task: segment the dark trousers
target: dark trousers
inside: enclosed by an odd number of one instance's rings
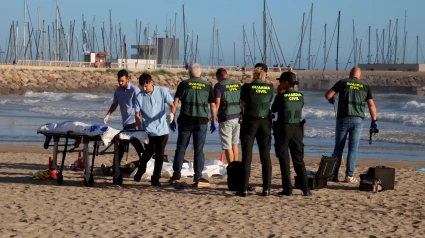
[[[154,153],[156,154],[155,160],[155,164],[153,173],[152,178],[154,180],[159,180],[161,177],[161,173],[163,165],[163,161],[165,150],[166,145],[168,141],[168,134],[160,136],[148,136],[149,138],[149,144],[145,146],[145,150],[141,158],[139,165],[138,170],[145,172],[146,170],[146,166],[149,161]]]
[[[129,142],[127,141],[123,141],[118,145],[119,157],[119,162],[121,163],[123,157],[125,152],[128,152],[129,144]],[[141,143],[138,139],[133,139],[129,141],[132,144],[136,151],[139,157],[139,159],[141,159],[141,155],[144,151],[143,145]],[[137,128],[137,127],[136,123],[132,123],[134,124],[131,124],[124,126],[124,130],[136,130]]]
[[[248,188],[251,167],[252,157],[252,151],[255,138],[258,145],[260,157],[261,162],[262,166],[263,190],[269,190],[271,185],[271,173],[272,171],[270,158],[271,140],[271,122],[269,118],[244,118],[244,119],[241,125],[240,138],[241,136],[242,157],[243,171],[243,190],[247,190]]]
[[[282,179],[282,187],[284,191],[292,190],[291,178],[290,173],[290,163],[288,150],[288,146],[291,154],[291,155],[295,172],[302,182],[302,190],[308,190],[308,181],[304,161],[303,127],[300,123],[288,124],[278,125],[274,127],[275,149],[276,156],[279,160]]]

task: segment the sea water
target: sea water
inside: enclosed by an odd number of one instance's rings
[[[36,133],[38,127],[48,122],[59,123],[66,121],[80,121],[90,124],[101,123],[112,102],[112,94],[62,93],[42,92],[44,93],[28,92],[20,96],[0,96],[0,143],[9,144],[42,145],[46,137]],[[373,139],[373,143],[369,145],[369,136],[370,116],[367,112],[359,148],[358,157],[394,160],[408,160],[425,161],[425,97],[413,95],[393,94],[373,94],[377,111],[380,132]],[[305,155],[312,156],[331,155],[333,151],[335,130],[335,113],[333,105],[329,104],[324,97],[324,92],[303,91],[305,99],[305,104],[302,116],[308,121],[305,125]],[[208,131],[204,151],[221,151],[220,142],[217,131],[212,134]],[[119,107],[108,120],[108,125],[118,129],[122,129]],[[177,132],[170,132],[169,141],[166,149],[174,150],[176,145]],[[254,144],[254,152],[259,150]],[[273,140],[271,152],[274,153]],[[346,158],[346,149],[343,154]],[[193,149],[190,144],[188,149]]]

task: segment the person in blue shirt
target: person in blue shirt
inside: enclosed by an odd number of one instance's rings
[[[137,172],[134,177],[135,181],[139,182],[142,176],[146,171],[146,165],[154,153],[156,153],[154,170],[151,179],[151,186],[159,186],[162,184],[158,181],[161,177],[165,147],[168,141],[168,135],[169,133],[168,124],[174,120],[174,115],[176,111],[176,107],[174,105],[174,101],[167,88],[153,85],[153,81],[151,75],[144,73],[139,78],[139,84],[142,90],[136,96],[134,105],[135,107],[135,118],[138,129],[140,130],[144,129],[148,135],[149,139],[149,144],[145,146],[145,150],[140,160]],[[166,105],[170,106],[170,113],[166,116]]]
[[[104,118],[103,122],[106,124],[110,116],[116,109],[119,104],[122,120],[123,130],[135,130],[137,126],[136,124],[134,106],[134,102],[136,95],[141,91],[138,87],[130,83],[129,77],[127,71],[123,69],[118,72],[117,76],[119,85],[116,89],[113,97],[113,101],[111,106]],[[143,146],[139,140],[130,140],[131,143],[136,150],[139,157],[140,158],[143,151]],[[128,142],[124,142],[119,144],[118,148],[119,152],[119,158],[120,164],[124,154],[128,148]]]

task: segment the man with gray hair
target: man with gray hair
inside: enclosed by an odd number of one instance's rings
[[[216,107],[214,101],[213,89],[211,84],[201,78],[201,68],[199,64],[195,63],[188,68],[190,78],[181,82],[177,88],[174,99],[174,105],[176,109],[180,100],[181,104],[180,114],[177,120],[178,128],[178,136],[175,154],[173,164],[174,173],[168,182],[172,185],[178,183],[181,178],[181,171],[186,150],[190,140],[191,135],[193,135],[194,161],[194,186],[199,187],[209,186],[209,181],[202,177],[202,173],[205,160],[203,150],[205,142],[207,130],[207,125],[209,121],[208,114],[208,105],[210,105],[211,117],[211,125],[210,129],[212,134],[216,129],[215,123],[216,119]],[[171,130],[175,132],[176,126],[175,120],[170,125]]]

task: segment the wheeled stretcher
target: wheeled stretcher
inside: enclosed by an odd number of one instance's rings
[[[84,164],[84,185],[90,187],[94,186],[93,171],[95,157],[99,155],[109,154],[113,154],[114,156],[115,173],[113,177],[113,183],[121,185],[123,182],[122,175],[120,171],[120,166],[119,151],[118,147],[120,143],[125,143],[131,140],[140,140],[143,144],[148,142],[146,133],[142,130],[134,130],[120,131],[114,135],[112,139],[103,150],[99,151],[101,144],[105,142],[105,138],[100,134],[68,131],[66,132],[61,132],[42,130],[38,130],[37,133],[45,135],[45,139],[44,148],[47,149],[51,146],[53,146],[52,167],[54,169],[59,169],[59,173],[57,173],[57,182],[59,185],[63,184],[63,168],[66,156],[67,153],[78,152],[82,152]],[[62,152],[62,158],[60,166],[57,165],[58,155]],[[139,134],[138,138],[130,136],[133,134],[143,132],[142,140]],[[93,149],[91,153],[89,150],[89,144],[93,141]],[[78,149],[81,143],[83,144],[82,149]],[[65,140],[63,144],[59,143],[64,139]],[[113,151],[108,150],[113,146]],[[53,144],[50,143],[53,138]],[[73,140],[74,144],[69,142]],[[125,132],[126,136],[122,136]]]

